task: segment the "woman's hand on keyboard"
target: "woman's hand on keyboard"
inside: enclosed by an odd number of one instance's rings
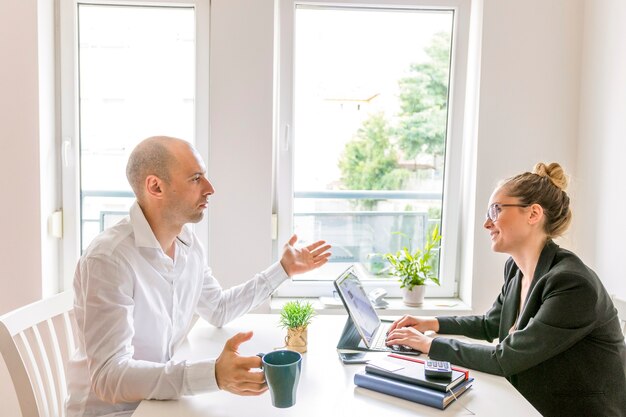
[[[389,346],[398,345],[411,348],[427,354],[429,353],[432,342],[432,338],[424,335],[424,334],[413,327],[401,327],[390,331],[387,337],[386,345]]]
[[[434,317],[421,317],[406,315],[401,318],[393,322],[390,327],[389,332],[390,332],[398,328],[411,327],[423,333],[429,330],[437,332],[439,331],[439,324],[438,320]]]

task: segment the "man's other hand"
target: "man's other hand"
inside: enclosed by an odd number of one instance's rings
[[[294,275],[304,273],[319,267],[327,262],[331,254],[328,250],[332,247],[324,241],[318,241],[312,244],[302,248],[295,248],[294,245],[297,241],[297,236],[293,235],[285,245],[283,249],[283,253],[280,262],[285,271],[290,277]]]
[[[251,331],[244,333],[238,333],[227,341],[222,352],[216,361],[215,370],[215,374],[218,387],[222,390],[230,392],[238,395],[249,396],[259,395],[265,392],[268,388],[265,382],[264,373],[259,370],[251,370],[261,367],[261,359],[257,356],[247,357],[239,356],[238,349],[242,343],[251,339],[253,334]]]

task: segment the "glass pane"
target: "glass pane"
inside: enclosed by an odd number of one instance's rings
[[[388,264],[380,255],[406,247],[413,249],[423,246],[428,232],[441,223],[448,100],[453,11],[303,7],[296,8],[295,34],[294,199],[293,223],[295,232],[305,242],[323,238],[334,245],[331,263],[337,263],[337,270],[349,263],[363,263],[373,275],[384,275]],[[317,279],[314,272],[300,279]],[[326,267],[325,279],[332,276]]]
[[[187,7],[145,7],[102,5],[79,5],[78,14],[79,48],[79,72],[81,187],[81,243],[83,251],[98,233],[123,217],[134,200],[132,192],[125,176],[125,167],[128,155],[137,143],[147,137],[157,135],[175,136],[194,142],[195,110],[195,24],[194,9]]]

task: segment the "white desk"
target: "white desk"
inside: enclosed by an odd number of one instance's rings
[[[269,391],[258,397],[244,397],[224,392],[217,392],[195,396],[187,396],[175,401],[143,401],[132,417],[212,417],[243,416],[259,417],[282,416],[314,417],[415,416],[466,416],[471,414],[460,405],[462,404],[479,416],[533,417],[541,415],[503,378],[475,371],[469,374],[475,378],[473,387],[444,411],[354,386],[353,379],[354,373],[363,369],[364,365],[343,365],[338,358],[335,347],[347,316],[316,316],[308,330],[308,352],[304,354],[302,373],[299,385],[296,404],[291,408],[279,409],[272,407]],[[278,328],[278,315],[247,315],[219,329],[199,319],[189,336],[189,343],[182,347],[176,356],[193,359],[216,357],[221,351],[225,341],[239,331],[255,331],[252,340],[242,345],[239,352],[243,355],[252,355],[282,346],[286,330]]]

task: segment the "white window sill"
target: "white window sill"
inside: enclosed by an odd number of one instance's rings
[[[390,304],[387,308],[376,310],[380,316],[401,316],[405,314],[430,316],[449,315],[466,315],[472,313],[471,307],[461,300],[456,298],[426,298],[423,305],[419,307],[410,307],[405,305],[400,298],[388,297],[384,299]],[[273,297],[270,304],[271,313],[279,314],[285,302],[298,300],[311,302],[316,310],[317,314],[340,315],[348,314],[340,301],[335,305],[329,305],[321,302],[319,297],[311,298]]]

